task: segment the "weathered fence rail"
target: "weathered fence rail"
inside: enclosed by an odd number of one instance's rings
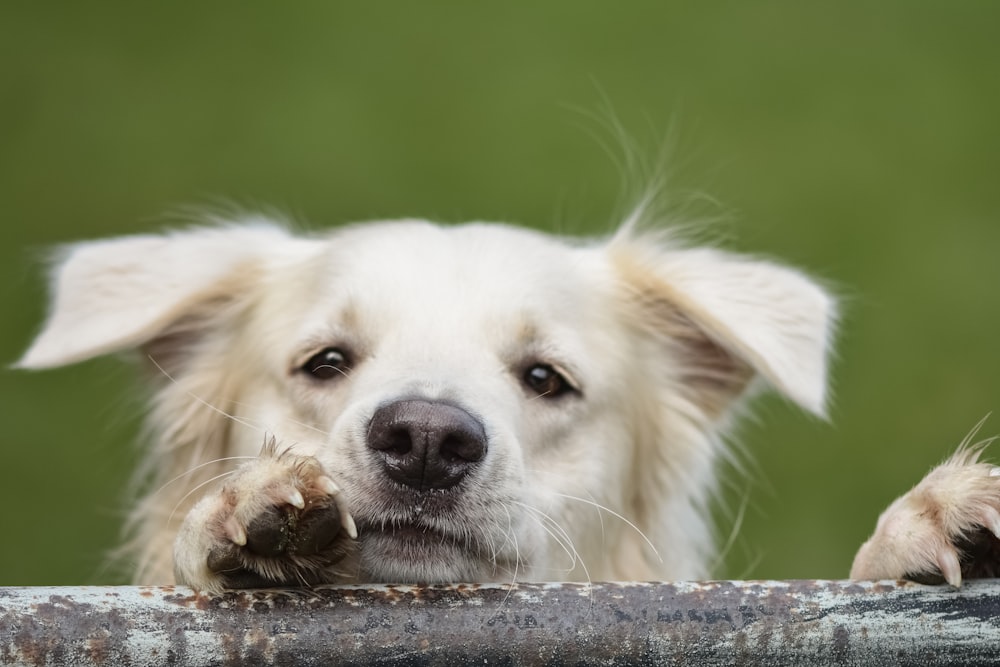
[[[0,588],[0,663],[7,665],[260,665],[264,664],[505,665],[874,665],[1000,665],[1000,581],[975,581],[958,590],[894,582],[866,583],[843,581],[723,581],[698,583],[558,584],[350,587],[297,591],[247,591],[207,597],[182,587],[112,587]]]

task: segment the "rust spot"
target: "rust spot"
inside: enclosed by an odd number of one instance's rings
[[[192,592],[188,594],[170,592],[165,590],[161,599],[167,602],[183,607],[196,607],[202,609],[207,608],[202,606],[202,599],[207,596],[203,594]]]
[[[902,586],[907,586],[912,582],[899,582],[896,584],[889,584],[882,582],[876,582],[865,592],[880,593],[888,593]]]

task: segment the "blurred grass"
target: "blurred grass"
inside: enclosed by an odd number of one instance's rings
[[[720,201],[728,220],[717,229],[737,248],[784,258],[832,282],[846,298],[832,423],[816,423],[773,399],[765,400],[740,437],[755,461],[747,476],[732,474],[728,505],[747,513],[720,576],[842,577],[881,508],[944,456],[982,416],[1000,407],[998,260],[1000,248],[1000,39],[1000,4],[986,0],[962,2],[799,3],[783,2],[660,3],[293,3],[4,3],[0,8],[0,289],[5,319],[0,344],[5,360],[17,359],[43,315],[43,284],[34,260],[49,243],[157,228],[171,208],[222,198],[277,207],[319,224],[392,216],[513,220],[549,230],[607,230],[621,190],[613,162],[587,133],[596,127],[574,108],[599,112],[606,94],[626,126],[658,151],[657,137],[674,126],[675,189],[704,192]],[[115,582],[100,566],[102,553],[115,544],[119,502],[133,456],[138,413],[127,370],[111,359],[40,374],[0,373],[0,408],[7,439],[0,450],[1,585]],[[1000,432],[997,417],[984,431]]]

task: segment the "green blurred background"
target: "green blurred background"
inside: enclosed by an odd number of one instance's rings
[[[496,219],[556,230],[604,231],[620,209],[621,182],[614,162],[595,139],[607,101],[651,157],[670,144],[673,188],[684,202],[705,192],[691,214],[722,218],[711,231],[734,248],[784,258],[836,284],[845,301],[831,424],[817,422],[772,398],[763,401],[740,437],[755,461],[744,474],[731,472],[727,506],[745,515],[719,577],[842,577],[881,508],[945,456],[976,422],[1000,406],[1000,266],[1000,4],[992,0],[949,2],[565,2],[452,3],[226,2],[4,2],[0,8],[0,289],[5,322],[0,335],[3,361],[16,360],[44,315],[44,284],[34,260],[52,242],[156,229],[177,206],[223,200],[272,206],[321,225],[378,217],[421,216],[443,220]],[[120,503],[134,455],[139,409],[127,367],[112,359],[44,373],[0,372],[0,406],[5,444],[0,452],[0,585],[120,582],[101,562],[116,540]],[[1000,433],[1000,415],[983,432]]]

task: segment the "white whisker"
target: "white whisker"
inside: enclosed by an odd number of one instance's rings
[[[502,505],[508,520],[508,527],[507,534],[514,548],[515,553],[513,570],[510,581],[504,596],[497,606],[494,617],[500,613],[501,609],[505,606],[517,583],[517,579],[521,559],[519,545],[515,534],[512,529],[513,521],[509,509],[506,505]]]
[[[553,495],[576,501],[593,506],[600,510],[608,513],[622,521],[636,532],[646,543],[660,562],[664,561],[655,546],[642,530],[634,523],[619,513],[597,502],[590,500],[552,491]]]
[[[571,572],[579,565],[583,571],[588,583],[591,579],[588,567],[580,555],[570,535],[553,517],[541,510],[521,502],[513,501],[517,505],[525,509],[533,520],[552,538],[569,559],[571,566],[559,572],[566,574]]]
[[[322,429],[311,424],[287,417],[285,417],[284,422],[310,430],[325,437],[330,437],[330,432]],[[241,401],[234,401],[232,405],[247,408],[252,410],[260,407]]]
[[[254,425],[251,421],[231,414],[213,405],[190,391],[185,391],[186,394],[202,405],[234,422],[256,431],[264,431],[263,427]],[[147,357],[154,366],[168,379],[177,385],[177,380],[171,375],[151,356],[147,355]]]
[[[218,458],[197,465],[180,474],[163,484],[150,495],[156,495],[172,484],[204,467],[223,462],[239,460],[252,460],[258,458],[254,456],[232,456],[228,457]]]
[[[168,525],[173,519],[176,512],[184,501],[194,493],[205,486],[215,481],[231,475],[236,471],[228,471],[208,479],[192,488],[180,498],[174,507],[167,520]]]

